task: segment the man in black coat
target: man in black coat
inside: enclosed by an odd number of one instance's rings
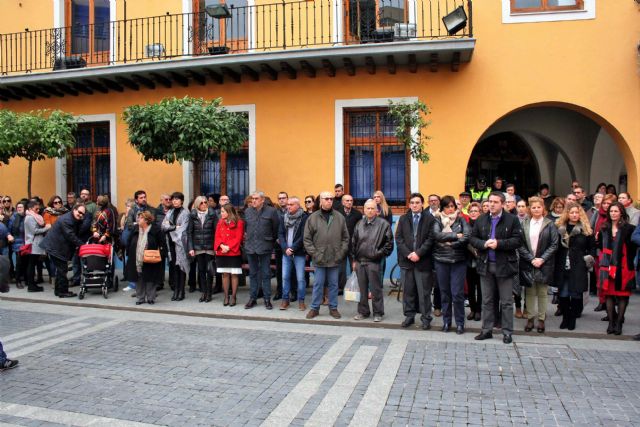
[[[40,247],[46,251],[56,268],[56,281],[54,294],[61,298],[75,297],[77,294],[68,291],[69,283],[67,277],[68,265],[68,261],[72,259],[78,247],[86,243],[79,238],[80,229],[85,216],[87,215],[86,208],[83,204],[76,204],[71,211],[66,213],[59,217],[40,244]]]
[[[347,280],[346,273],[346,265],[352,265],[354,260],[351,255],[352,245],[352,238],[356,224],[362,219],[363,215],[359,210],[353,207],[354,200],[352,196],[348,194],[343,194],[341,200],[340,206],[334,209],[345,217],[345,219],[349,236],[349,243],[348,260],[341,265],[339,272],[339,294],[343,291]],[[335,205],[335,198],[334,200],[334,207]]]
[[[410,198],[410,210],[399,219],[395,237],[397,248],[398,263],[401,269],[401,278],[403,286],[403,310],[405,317],[401,327],[407,328],[414,323],[417,312],[421,313],[422,330],[430,330],[432,304],[431,300],[432,284],[431,276],[433,271],[432,248],[433,244],[432,229],[434,218],[427,211],[423,211],[424,199],[420,193],[411,193]]]
[[[521,227],[518,217],[504,211],[505,197],[503,193],[495,191],[489,195],[489,213],[483,215],[476,220],[469,243],[479,251],[477,269],[481,280],[482,300],[482,332],[474,338],[480,340],[492,338],[492,331],[494,323],[494,291],[498,289],[502,313],[502,322],[503,342],[507,344],[512,343],[513,321],[513,281],[518,272],[518,260],[516,251],[522,244]]]

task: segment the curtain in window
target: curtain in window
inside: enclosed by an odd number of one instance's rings
[[[374,146],[352,146],[349,151],[349,190],[357,205],[362,205],[367,199],[371,198],[374,191]]]

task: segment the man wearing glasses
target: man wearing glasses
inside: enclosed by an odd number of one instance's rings
[[[71,211],[60,216],[40,244],[40,247],[46,251],[56,268],[56,278],[54,294],[61,298],[74,297],[78,295],[69,291],[69,282],[67,277],[68,263],[73,257],[78,247],[85,243],[79,238],[80,228],[87,213],[86,208],[83,204],[76,204]]]
[[[318,316],[323,297],[325,282],[328,287],[329,301],[329,311],[331,316],[336,319],[342,318],[337,308],[338,302],[338,280],[340,264],[344,262],[348,249],[349,235],[344,217],[336,212],[333,208],[333,194],[327,190],[320,194],[320,209],[309,216],[305,225],[304,238],[304,246],[306,251],[312,258],[315,268],[315,277],[312,296],[311,307],[306,316],[307,319],[312,319]]]
[[[590,201],[586,199],[586,195],[583,188],[580,186],[576,186],[573,190],[573,194],[575,195],[577,203],[579,203],[585,211],[586,212],[593,207],[593,205]]]

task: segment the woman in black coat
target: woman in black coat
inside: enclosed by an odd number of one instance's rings
[[[554,274],[554,284],[559,290],[559,304],[563,317],[560,328],[574,330],[576,325],[576,320],[582,309],[582,295],[588,288],[588,269],[594,266],[595,244],[593,232],[585,212],[581,206],[574,202],[568,202],[565,210],[556,223],[560,239],[556,256]]]
[[[136,295],[137,297],[136,306],[146,302],[154,305],[156,297],[156,284],[161,282],[164,277],[164,263],[160,262],[156,263],[144,263],[143,258],[144,250],[160,250],[161,254],[164,258],[166,249],[160,228],[155,224],[153,215],[147,211],[143,211],[138,215],[137,222],[137,226],[134,226],[129,239],[127,249],[127,263],[125,269],[125,273],[128,280],[132,282],[136,282]]]
[[[213,209],[208,207],[207,199],[203,196],[198,196],[195,200],[189,218],[189,225],[187,231],[187,252],[190,258],[195,260],[197,267],[197,271],[199,288],[203,292],[198,302],[210,302],[212,299],[212,279],[215,275],[215,254],[213,246],[216,227],[218,220],[217,214]],[[211,280],[207,277],[210,263],[213,265],[212,271]]]

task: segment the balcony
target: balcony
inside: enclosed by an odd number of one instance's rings
[[[254,81],[264,77],[274,80],[280,75],[295,79],[299,72],[311,78],[321,71],[332,77],[341,69],[353,76],[359,67],[372,74],[381,68],[394,75],[397,66],[408,66],[411,72],[416,72],[420,64],[427,64],[428,70],[437,71],[439,64],[448,63],[455,72],[460,63],[469,61],[474,48],[472,0],[284,0],[278,3],[239,7],[229,6],[226,16],[212,16],[212,11],[127,19],[92,25],[81,25],[0,35],[0,100],[17,100],[42,96],[115,91],[160,85],[168,87],[175,83],[187,87],[192,81],[201,84],[210,79],[219,84],[228,81],[239,83],[244,77]],[[455,34],[449,35],[441,19],[458,7],[463,7],[468,18],[467,26]]]

